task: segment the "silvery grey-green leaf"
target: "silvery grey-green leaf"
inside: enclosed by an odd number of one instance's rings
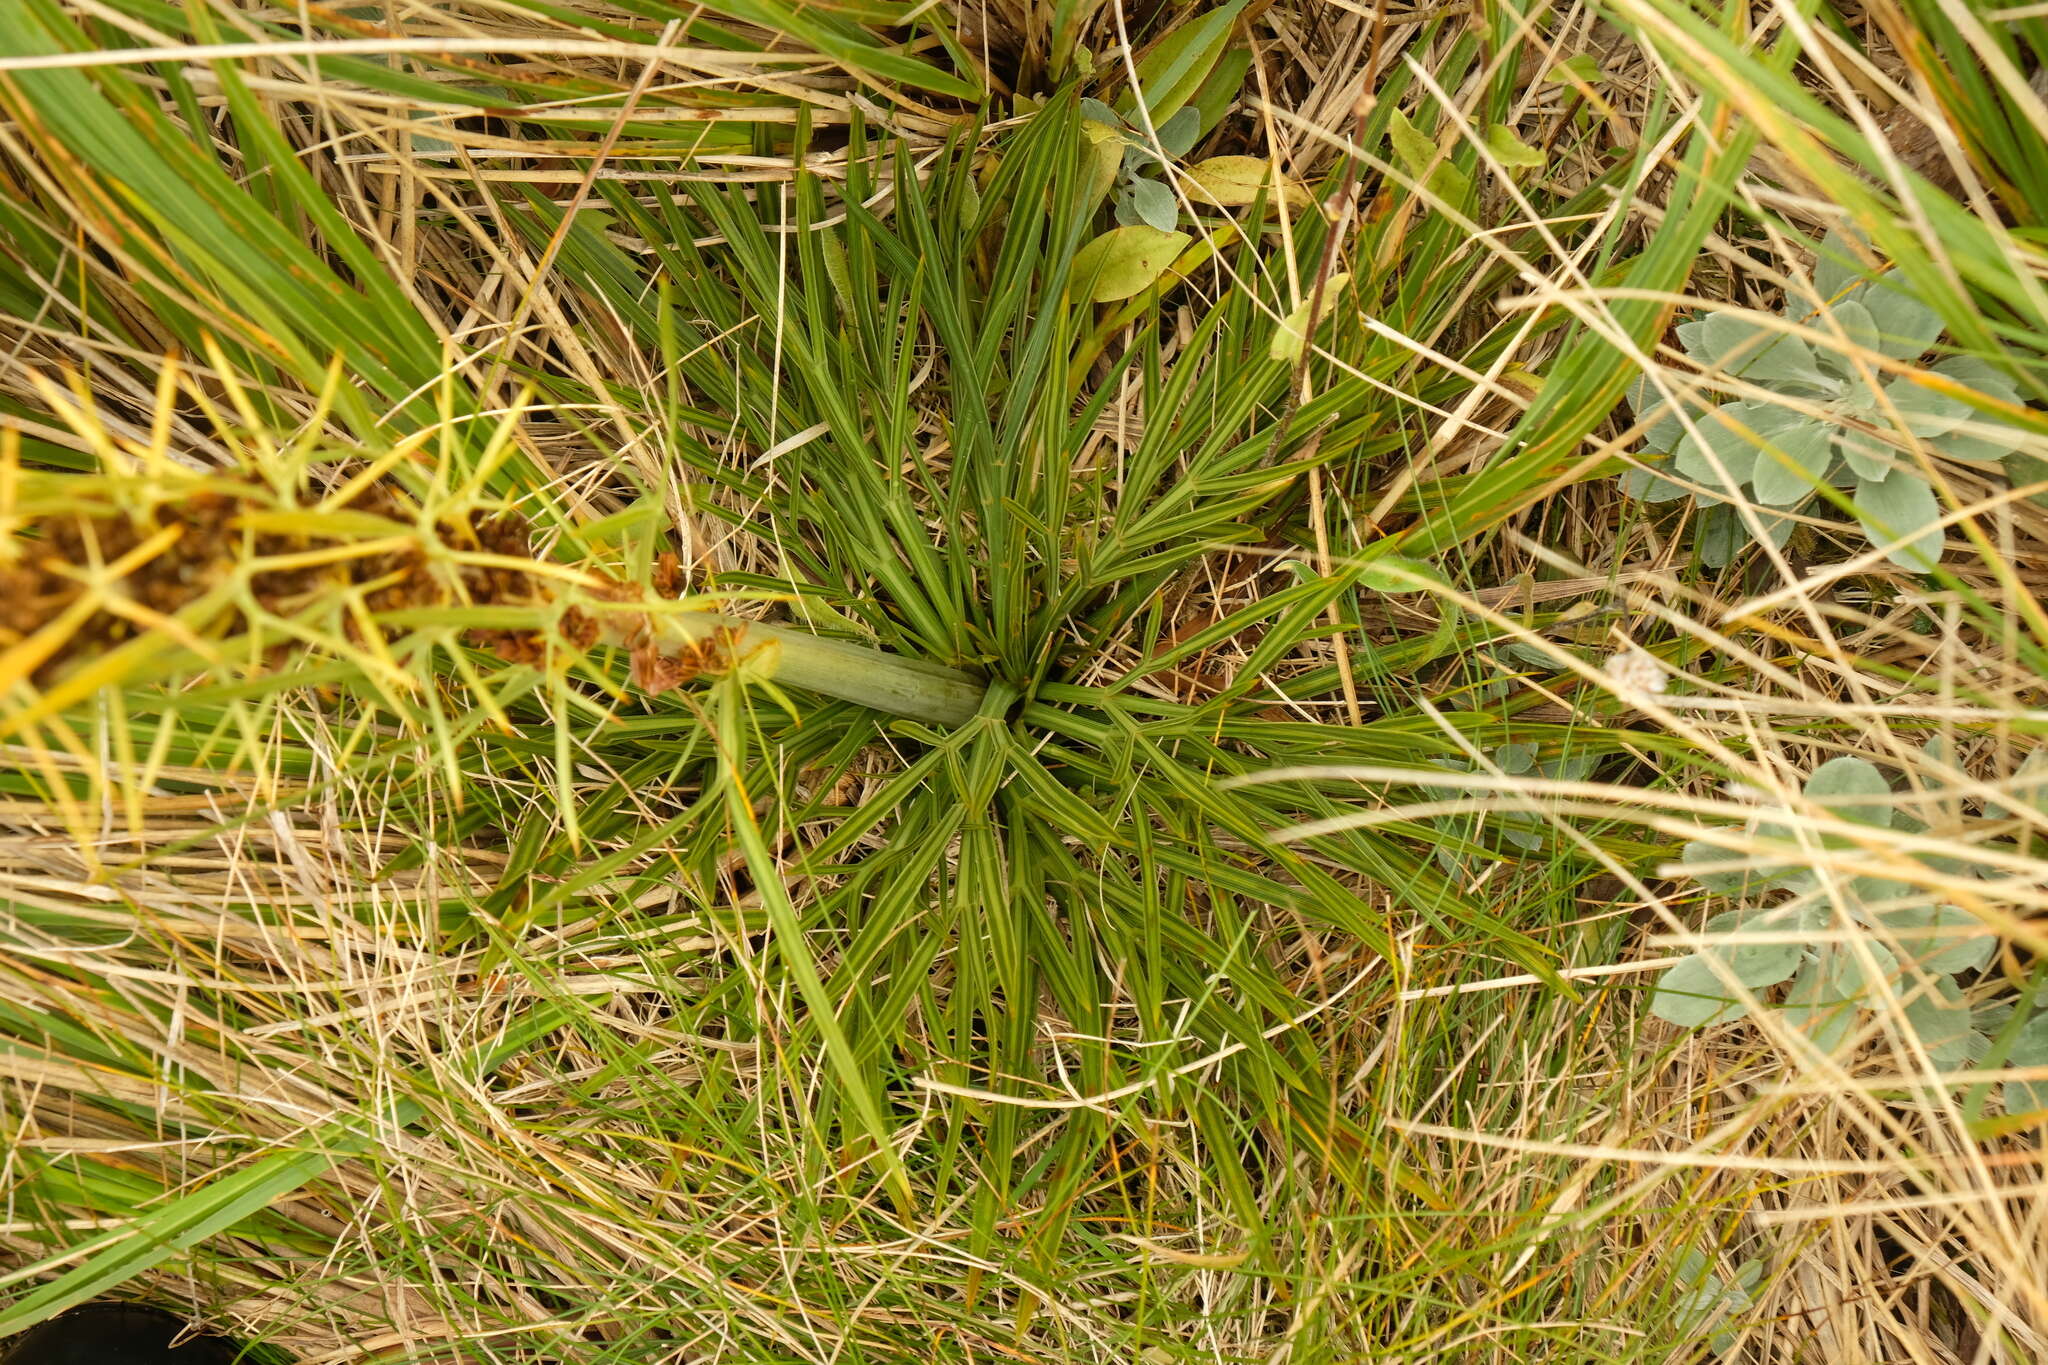
[[[1660,454],[1669,452],[1684,434],[1684,426],[1669,403],[1653,387],[1647,377],[1639,375],[1628,391],[1629,408],[1637,421],[1649,420],[1650,424],[1643,438],[1645,449]]]
[[[1968,418],[1954,429],[1938,438],[1935,443],[1944,455],[1960,461],[1985,462],[2005,459],[2029,440],[2030,432],[1993,414],[1973,409]],[[1993,402],[2018,403],[2019,385],[1990,361],[1977,356],[1960,356],[1944,360],[1933,366],[1933,372],[1964,386]]]
[[[1847,884],[1847,895],[1850,905],[1859,911],[1874,914],[1900,906],[1919,897],[1920,893],[1909,883],[1890,878],[1865,875],[1849,877]]]
[[[1974,418],[1957,429],[1934,439],[1932,445],[1943,457],[1960,462],[1983,465],[2001,462],[2008,462],[2007,474],[2011,476],[2010,463],[2020,445],[2028,440],[2030,434],[2015,426],[2004,426]]]
[[[1123,119],[1112,107],[1099,100],[1091,98],[1082,98],[1079,102],[1079,107],[1082,117],[1114,129],[1123,127]]]
[[[1911,360],[1923,356],[1934,344],[1944,329],[1940,315],[1917,297],[1910,282],[1898,271],[1889,271],[1869,282],[1861,297],[1879,332],[1877,349],[1892,359]]]
[[[1802,894],[1813,890],[1819,880],[1808,861],[1807,842],[1816,843],[1823,842],[1812,835],[1803,843],[1799,834],[1784,824],[1770,819],[1759,819],[1754,830],[1757,841],[1768,848],[1785,850],[1793,860],[1769,865],[1768,870],[1772,885],[1780,889]]]
[[[1926,439],[1945,435],[1972,419],[1973,410],[1963,402],[1925,387],[1908,377],[1902,376],[1885,385],[1885,394],[1893,410],[1915,436]]]
[[[1598,764],[1600,756],[1593,754],[1569,754],[1538,763],[1536,771],[1546,778],[1558,781],[1580,781],[1589,776]]]
[[[2043,1013],[2022,1025],[2006,1058],[2006,1064],[2015,1068],[2048,1068],[2048,1013]],[[2015,1115],[2048,1112],[2048,1074],[2038,1079],[2014,1079],[2004,1085],[2004,1102],[2008,1113]]]
[[[1139,178],[1128,188],[1133,210],[1140,222],[1162,232],[1171,232],[1178,218],[1179,206],[1172,189],[1158,180]]]
[[[1837,306],[1849,297],[1851,292],[1865,282],[1869,274],[1869,266],[1865,257],[1866,247],[1859,252],[1859,243],[1838,229],[1829,232],[1816,247],[1816,261],[1812,274],[1815,290],[1820,296],[1823,308]]]
[[[1783,1008],[1789,1024],[1803,1032],[1823,1051],[1832,1052],[1844,1041],[1854,1027],[1858,1011],[1870,1005],[1880,982],[1897,977],[1897,961],[1883,945],[1868,940],[1858,943],[1831,944],[1821,948],[1789,989]]]
[[[1160,147],[1167,157],[1177,160],[1184,157],[1193,147],[1200,134],[1201,112],[1192,106],[1185,106],[1155,128]]]
[[[1894,468],[1883,479],[1859,479],[1854,498],[1859,520],[1873,546],[1899,541],[1886,553],[1893,563],[1914,572],[1930,572],[1940,558],[1943,542],[1940,505],[1931,488],[1913,470]]]
[[[1843,426],[1835,431],[1835,449],[1858,479],[1881,479],[1893,466],[1896,454],[1888,445],[1865,433]]]
[[[1821,422],[1804,421],[1770,435],[1754,460],[1751,482],[1758,499],[1771,506],[1793,505],[1811,493],[1833,459],[1833,428]]]
[[[2032,488],[2048,482],[2048,461],[2029,450],[2016,450],[2001,459],[2008,481],[2016,488]],[[2048,489],[2038,489],[2028,495],[2030,501],[2048,506]]]
[[[1839,756],[1820,765],[1806,779],[1803,790],[1808,799],[1823,805],[1840,818],[1872,826],[1889,827],[1892,820],[1891,787],[1878,768],[1865,760],[1852,756]]]
[[[1721,370],[1767,387],[1790,391],[1832,392],[1838,382],[1820,370],[1812,349],[1803,341],[1754,316],[1732,311],[1718,311],[1676,329],[1688,353],[1705,368]]]
[[[1620,487],[1625,494],[1640,501],[1659,503],[1675,501],[1688,496],[1688,490],[1656,473],[1654,468],[1632,467],[1624,471],[1620,477]]]
[[[1699,502],[1717,504],[1704,507],[1695,531],[1694,548],[1703,564],[1712,568],[1725,568],[1744,550],[1759,545],[1758,533],[1781,550],[1798,525],[1791,517],[1762,506],[1736,507],[1708,497],[1700,497]]]
[[[2019,813],[2013,801],[2043,815],[2048,815],[2048,750],[2035,750],[2022,760],[2009,779],[1998,785],[2010,800],[1986,798],[1984,804],[1985,816],[1990,819],[2012,818]]]
[[[1685,957],[1663,973],[1651,998],[1649,1009],[1657,1016],[1682,1027],[1692,1028],[1739,1019],[1749,1012],[1749,1003],[1734,998],[1706,960],[1698,953]]]
[[[1832,965],[1840,950],[1830,946],[1806,963],[1788,990],[1782,1008],[1787,1026],[1805,1034],[1821,1052],[1833,1053],[1853,1028],[1860,997],[1844,995],[1832,982]]]
[[[1998,401],[2013,403],[2019,400],[2019,385],[2006,372],[1990,361],[1974,354],[1945,358],[1931,367],[1934,372]]]
[[[1882,334],[1868,307],[1856,296],[1833,308],[1831,315],[1852,349],[1858,351],[1881,351]],[[1821,355],[1821,362],[1832,371],[1846,377],[1860,377],[1862,371],[1856,357],[1851,353],[1829,349]]]
[[[1943,1070],[1955,1070],[1969,1065],[1983,1050],[1988,1041],[1974,1029],[1971,1012],[1959,991],[1946,976],[1929,979],[1924,989],[1916,986],[1904,1006],[1904,1021],[1935,1066]]]
[[[1796,971],[1805,952],[1804,946],[1797,942],[1709,944],[1698,950],[1701,956],[1718,962],[1742,985],[1752,990],[1763,989],[1786,980]],[[1703,929],[1706,936],[1787,930],[1796,927],[1791,921],[1751,911],[1732,911],[1712,917]]]
[[[1798,523],[1790,516],[1762,507],[1750,508],[1748,514],[1761,528],[1765,538],[1781,550],[1789,540]]]
[[[1759,429],[1773,429],[1784,420],[1784,410],[1775,405],[1751,403],[1729,403],[1702,414],[1694,424],[1694,429],[1678,442],[1673,454],[1673,467],[1680,473],[1710,488],[1734,491],[1749,481],[1756,461]]]
[[[1686,873],[1711,891],[1723,894],[1744,895],[1760,894],[1769,886],[1766,877],[1754,869],[1737,868],[1723,871],[1721,864],[1744,861],[1746,855],[1741,852],[1694,839],[1685,844],[1680,858]]]
[[[1539,817],[1527,812],[1507,812],[1496,817],[1493,822],[1495,830],[1503,841],[1525,851],[1533,851],[1541,848],[1545,841],[1545,829]]]
[[[1973,915],[1956,905],[1936,905],[1893,909],[1881,912],[1875,917],[1897,940],[1901,954],[1925,972],[1950,974],[1983,968],[1996,950],[1999,940]]]
[[[1702,565],[1715,570],[1726,568],[1740,551],[1752,543],[1748,531],[1734,508],[1723,504],[1704,506],[1699,515],[1694,535],[1694,551]]]

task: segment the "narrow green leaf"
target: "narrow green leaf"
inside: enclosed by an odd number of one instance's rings
[[[724,788],[731,829],[758,892],[774,936],[774,946],[806,1010],[808,1023],[816,1030],[846,1102],[850,1104],[873,1149],[893,1198],[904,1211],[915,1204],[908,1176],[877,1097],[874,1080],[859,1061],[840,1024],[835,1003],[818,972],[785,881],[786,871],[771,854],[750,801],[743,771],[734,765],[746,748],[743,730],[744,689],[730,680],[722,687],[719,707],[722,760],[726,767]]]
[[[1393,593],[1419,591],[1446,584],[1443,574],[1428,562],[1404,556],[1382,555],[1364,564],[1358,571],[1359,585],[1374,591]]]
[[[1189,101],[1200,115],[1201,131],[1206,134],[1218,125],[1243,91],[1253,57],[1249,47],[1228,48]]]
[[[1224,56],[1232,26],[1249,0],[1230,0],[1225,4],[1181,23],[1139,57],[1135,65],[1139,91],[1154,126],[1174,115],[1203,86]],[[1126,114],[1136,107],[1136,98],[1128,93],[1118,104]]]
[[[1597,58],[1588,53],[1580,53],[1556,62],[1545,75],[1545,84],[1583,84],[1596,87],[1605,77]]]

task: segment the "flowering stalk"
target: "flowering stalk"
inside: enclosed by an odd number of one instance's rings
[[[391,631],[413,630],[482,647],[511,662],[547,667],[568,663],[602,642],[628,653],[633,686],[652,696],[728,672],[833,697],[932,725],[957,726],[977,713],[984,688],[964,672],[678,603],[681,575],[673,556],[662,556],[648,587],[623,583],[600,571],[533,559],[526,525],[512,515],[420,507],[379,481],[344,489],[345,498],[305,506],[273,489],[159,467],[145,476],[51,476],[23,471],[9,460],[0,489],[0,697],[31,685],[40,695],[12,714],[10,727],[62,709],[105,687],[204,667],[253,661],[274,671],[317,645],[357,659],[378,679],[411,685],[393,659]]]

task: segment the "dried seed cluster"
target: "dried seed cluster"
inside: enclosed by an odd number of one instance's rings
[[[218,587],[230,563],[217,548],[231,537],[235,504],[223,495],[203,491],[185,499],[155,524],[85,512],[46,519],[36,525],[37,536],[18,540],[15,555],[0,564],[0,641],[11,647],[59,618],[90,590],[94,569],[122,565],[149,539],[166,528],[175,531],[176,539],[142,562],[128,566],[115,590],[135,606],[155,615],[171,615]],[[79,623],[42,669],[52,672],[72,657],[90,657],[130,637],[137,628],[129,618],[102,609]]]
[[[83,613],[32,673],[39,684],[148,630],[153,620],[178,616],[219,595],[219,610],[207,619],[182,621],[189,630],[218,637],[253,628],[252,614],[290,618],[334,602],[338,593],[358,591],[372,616],[418,607],[547,605],[557,600],[558,582],[511,563],[458,564],[434,560],[418,540],[392,547],[392,534],[418,520],[396,492],[379,484],[354,501],[350,511],[375,514],[391,524],[391,532],[299,533],[252,529],[257,503],[227,492],[201,489],[135,514],[108,504],[81,503],[59,515],[42,517],[0,562],[0,649],[10,648],[58,621],[91,595],[97,608]],[[476,628],[464,638],[510,662],[540,665],[559,645],[582,652],[605,638],[628,649],[634,685],[655,695],[729,666],[738,632],[722,629],[697,644],[664,652],[646,612],[591,611],[570,604],[550,629]],[[515,561],[531,557],[531,528],[515,514],[471,515],[443,520],[436,533],[455,548]],[[582,593],[596,602],[625,605],[644,601],[641,589],[609,579]],[[672,600],[683,584],[675,556],[663,555],[653,579],[659,597]],[[309,552],[336,551],[332,557],[305,563]],[[365,542],[361,553],[346,553],[351,539]],[[243,592],[220,593],[240,580]]]
[[[632,685],[652,696],[679,689],[703,675],[723,672],[740,656],[739,645],[744,628],[720,624],[706,638],[673,650],[662,650],[651,618],[646,613],[630,613],[621,620],[621,642],[630,653]],[[681,593],[685,579],[676,555],[664,551],[657,559],[650,583],[657,599],[672,600]],[[610,600],[624,602],[640,600],[640,593],[625,585],[608,585],[605,594]]]

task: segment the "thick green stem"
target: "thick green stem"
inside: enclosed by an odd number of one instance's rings
[[[986,685],[963,671],[841,641],[822,638],[795,629],[711,613],[683,613],[667,618],[696,645],[722,629],[737,638],[731,653],[771,681],[936,726],[953,727],[972,719],[981,707]]]

